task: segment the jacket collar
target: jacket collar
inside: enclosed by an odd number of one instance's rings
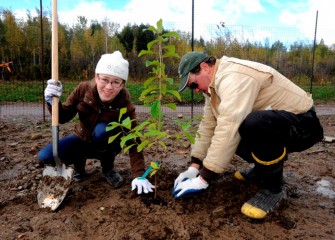
[[[221,62],[221,59],[217,59],[215,63],[214,69],[213,73],[211,77],[211,81],[209,87],[209,92],[211,95],[213,90],[215,93],[215,76],[219,66]]]

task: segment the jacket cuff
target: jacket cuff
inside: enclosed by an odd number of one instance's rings
[[[136,152],[130,152],[130,162],[132,174],[132,178],[141,177],[145,171],[145,163],[144,158],[142,152],[138,152],[134,151]]]
[[[132,175],[132,179],[133,179],[143,176],[143,175],[145,171],[140,171],[136,172],[133,172]]]
[[[200,170],[203,166],[203,162],[197,158],[193,157],[191,157],[191,163],[194,163],[200,165]]]
[[[210,170],[205,167],[204,167],[200,170],[200,174],[203,179],[204,177],[204,179],[207,183],[211,183],[214,180],[219,177],[219,174],[214,172]]]

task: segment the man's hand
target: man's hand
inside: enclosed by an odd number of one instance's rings
[[[176,187],[174,188],[173,195],[176,199],[186,195],[200,192],[205,190],[209,185],[201,176],[197,176],[199,177],[188,179],[185,180],[185,181],[178,183]]]
[[[190,166],[187,170],[179,174],[179,175],[176,179],[174,183],[174,187],[175,189],[177,185],[182,182],[186,180],[187,179],[191,179],[197,177],[199,174],[199,170],[197,168]]]
[[[54,96],[59,98],[62,94],[62,85],[60,81],[56,81],[52,79],[49,79],[47,82],[47,86],[44,92],[45,99],[51,106],[52,104],[52,97]]]
[[[144,193],[154,192],[153,191],[152,189],[156,187],[154,186],[145,178],[138,177],[138,178],[133,179],[132,184],[132,191],[136,189],[137,187],[137,194],[141,194],[143,190]]]

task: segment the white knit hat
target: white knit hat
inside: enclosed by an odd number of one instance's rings
[[[95,72],[98,74],[105,74],[115,76],[127,81],[128,77],[129,69],[129,65],[128,61],[124,59],[120,51],[116,51],[111,54],[103,54],[97,64]]]

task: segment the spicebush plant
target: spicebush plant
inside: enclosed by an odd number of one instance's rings
[[[147,44],[147,49],[140,52],[138,56],[141,57],[146,56],[147,59],[154,59],[152,60],[146,60],[146,66],[151,68],[147,78],[143,84],[143,89],[139,98],[145,107],[150,108],[150,116],[137,126],[132,129],[132,120],[128,117],[121,121],[123,115],[127,109],[121,109],[118,122],[110,122],[105,130],[110,131],[116,128],[121,128],[120,132],[110,137],[108,143],[113,142],[117,137],[121,135],[121,140],[120,145],[125,153],[132,147],[136,145],[138,151],[140,152],[146,149],[153,151],[155,160],[161,164],[163,153],[167,151],[167,147],[166,143],[180,143],[182,139],[186,139],[194,144],[196,134],[198,134],[192,124],[192,119],[186,118],[175,120],[176,127],[180,129],[175,135],[164,129],[164,118],[163,107],[167,107],[175,111],[177,107],[175,103],[170,101],[163,101],[172,97],[177,100],[182,101],[179,92],[173,89],[174,79],[167,76],[165,71],[166,67],[164,61],[168,58],[179,58],[174,45],[169,44],[169,39],[172,38],[178,39],[180,35],[176,32],[164,32],[161,19],[156,23],[156,27],[150,26],[146,31],[152,31],[157,38]],[[127,144],[129,140],[132,140],[132,144]],[[141,142],[136,140],[141,139]]]

